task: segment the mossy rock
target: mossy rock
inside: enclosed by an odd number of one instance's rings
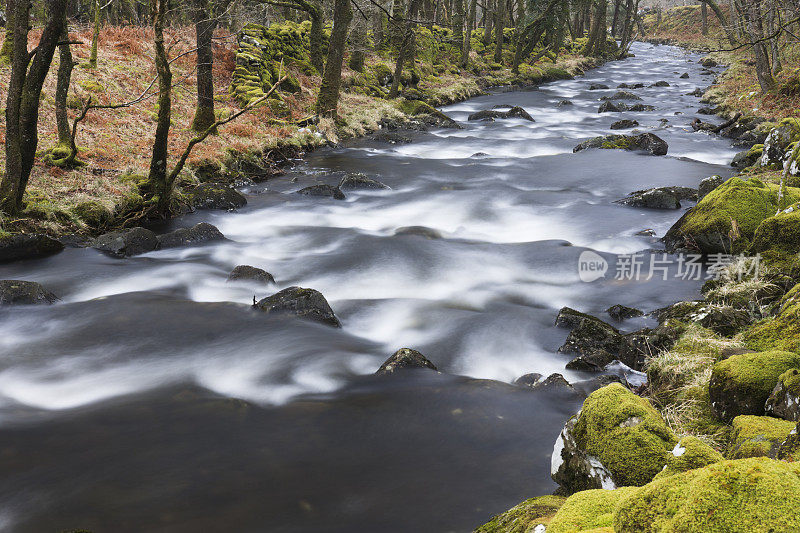
[[[639,486],[651,481],[665,466],[678,439],[669,429],[658,411],[645,399],[634,394],[622,385],[616,383],[601,388],[591,394],[584,402],[581,412],[568,422],[556,443],[553,454],[551,471],[556,482],[569,492],[591,488],[612,488],[620,486]]]
[[[785,372],[779,377],[778,382],[769,397],[765,405],[766,414],[794,422],[800,421],[800,369],[794,368]]]
[[[617,533],[657,532],[661,533],[692,532],[770,531],[785,532],[800,530],[800,515],[796,512],[800,504],[800,465],[786,463],[765,458],[752,458],[719,462],[705,467],[655,481],[631,492],[619,501],[614,512],[613,527]]]
[[[765,404],[778,381],[781,374],[790,369],[800,367],[800,354],[782,351],[766,351],[753,353],[738,354],[717,363],[713,368],[709,388],[709,394],[716,416],[723,421],[729,422],[739,415],[763,415],[765,411]]]
[[[752,349],[759,350],[777,349],[800,353],[800,285],[796,285],[781,300],[777,308],[777,315],[758,322],[743,332],[743,339]]]
[[[795,427],[795,423],[767,416],[739,415],[733,421],[733,431],[730,444],[725,457],[731,459],[741,459],[753,457],[765,457],[776,458],[780,446],[787,438],[790,433]]]
[[[542,524],[547,525],[567,498],[560,496],[548,495],[529,499],[501,514],[494,516],[490,521],[476,529],[474,533],[531,533],[537,525]]]
[[[800,140],[800,119],[794,118],[785,118],[778,123],[776,127],[771,130],[764,142],[763,154],[759,162],[761,166],[772,168],[781,168],[787,150],[792,143]]]
[[[569,497],[563,504],[547,526],[547,533],[571,533],[605,527],[610,527],[613,522],[613,515],[615,507],[622,498],[630,495],[637,489],[633,487],[623,487],[613,490],[597,489],[578,492]]]
[[[715,450],[710,446],[692,435],[681,438],[672,451],[672,457],[669,457],[667,463],[662,471],[654,477],[654,480],[659,479],[719,462],[725,459],[722,454]]]
[[[771,250],[779,250],[791,254],[800,253],[800,204],[796,203],[780,213],[764,220],[757,228],[754,236],[753,251],[760,252]]]
[[[105,206],[95,201],[86,201],[78,204],[72,209],[76,216],[90,227],[95,228],[101,228],[110,222],[113,218],[113,212]]]
[[[748,150],[737,153],[730,164],[735,168],[746,168],[755,165],[761,157],[763,153],[764,145],[762,144],[757,144]]]
[[[663,239],[670,250],[686,247],[695,248],[705,253],[741,253],[749,248],[759,225],[778,211],[778,186],[765,183],[755,178],[751,178],[746,181],[737,177],[733,177],[713,190],[683,216],[667,233]],[[788,187],[786,191],[786,199],[789,204],[800,200],[800,189]]]

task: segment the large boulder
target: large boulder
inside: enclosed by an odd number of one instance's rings
[[[139,227],[104,234],[96,238],[92,243],[92,247],[115,257],[125,257],[137,255],[155,250],[159,248],[159,239],[153,231]]]
[[[568,421],[555,443],[551,464],[551,476],[567,492],[598,488],[614,488],[619,486],[644,485],[664,468],[678,440],[669,429],[661,416],[646,399],[637,396],[619,384],[611,384],[594,392],[585,400],[582,410]]]
[[[726,455],[727,459],[740,459],[763,456],[777,459],[778,452],[781,445],[796,426],[795,422],[788,421],[767,416],[741,415],[733,419],[732,423],[733,429]]]
[[[796,511],[800,502],[800,464],[791,464],[764,458],[723,461],[698,469],[657,480],[628,494],[618,502],[614,512],[613,531],[620,533],[659,532],[736,532],[763,531],[787,532],[800,530],[800,515]]]
[[[425,368],[433,370],[437,370],[436,366],[432,363],[423,355],[419,352],[415,350],[407,348],[401,348],[385,361],[376,372],[376,374],[391,374],[399,370],[414,368],[420,369]]]
[[[0,238],[0,263],[8,262],[25,259],[30,259],[44,257],[58,253],[64,249],[64,245],[58,241],[42,234],[8,234]]]
[[[722,454],[715,450],[710,446],[697,438],[692,436],[685,436],[679,440],[668,457],[668,461],[663,470],[654,477],[654,480],[674,475],[683,472],[706,466],[724,460]]]
[[[795,203],[774,216],[767,218],[761,222],[755,231],[752,249],[757,252],[774,251],[779,251],[790,254],[800,253],[800,203]]]
[[[731,166],[735,168],[746,168],[755,165],[761,158],[763,153],[764,145],[756,144],[751,148],[736,154],[731,162]]]
[[[275,283],[274,277],[268,272],[262,269],[248,265],[238,265],[232,270],[227,279],[228,282],[245,281],[252,281],[260,284],[269,285]]]
[[[778,186],[765,183],[755,178],[751,178],[745,181],[737,177],[733,177],[709,193],[694,207],[684,214],[668,232],[663,239],[668,249],[672,251],[684,248],[692,248],[708,254],[717,253],[740,253],[748,249],[752,241],[756,230],[763,220],[774,215],[778,209]],[[792,203],[800,199],[800,189],[786,187],[786,203]]]
[[[784,295],[777,306],[775,315],[757,323],[743,333],[743,338],[747,345],[756,350],[766,350],[775,349],[791,351],[800,353],[800,285],[797,285]]]
[[[681,206],[680,200],[697,200],[697,190],[692,188],[675,186],[676,187],[662,187],[636,191],[632,193],[627,197],[617,201],[619,203],[634,207],[656,209],[679,209]]]
[[[790,421],[796,422],[800,421],[800,369],[794,368],[787,371],[780,375],[776,385],[769,397],[765,405],[765,411],[767,415],[781,418]]]
[[[651,133],[645,133],[638,135],[621,135],[617,134],[597,137],[588,140],[581,143],[574,148],[572,152],[578,152],[583,150],[592,148],[607,149],[622,149],[632,151],[644,151],[654,155],[666,155],[668,151],[668,147],[667,143],[657,136]]]
[[[243,207],[248,203],[244,196],[228,185],[223,183],[204,183],[199,185],[193,190],[187,193],[191,206],[196,209],[204,209],[231,210]]]
[[[214,226],[205,222],[201,222],[190,228],[181,228],[172,232],[160,235],[157,237],[160,249],[201,244],[214,241],[225,240],[224,235]]]
[[[800,139],[800,119],[794,118],[786,118],[770,131],[763,144],[763,152],[759,161],[759,165],[767,167],[782,167],[788,150],[791,144]]]
[[[328,197],[339,200],[344,200],[345,196],[339,187],[323,184],[317,184],[319,185],[308,186],[295,192],[298,194],[309,196]]]
[[[622,487],[614,490],[595,489],[578,492],[570,496],[562,505],[547,525],[546,532],[551,533],[597,532],[610,527],[613,522],[613,511],[620,500],[634,491],[636,487]]]
[[[51,304],[58,300],[58,298],[38,283],[34,282],[18,280],[0,280],[0,305],[26,305]]]
[[[703,179],[700,183],[698,189],[698,201],[704,198],[712,191],[721,185],[727,180],[718,175],[714,175]]]
[[[259,301],[254,304],[255,308],[269,314],[290,315],[340,328],[341,324],[323,295],[315,290],[293,286],[278,292]]]
[[[554,515],[563,504],[566,498],[562,496],[548,495],[529,499],[506,511],[493,517],[489,522],[475,529],[473,533],[526,533],[544,531],[543,529],[535,530],[537,526],[547,526]]]
[[[739,415],[763,415],[765,411],[765,404],[776,385],[781,374],[790,369],[800,367],[800,354],[780,351],[768,351],[734,355],[715,364],[712,371],[709,387],[709,396],[716,416],[726,422],[730,422]]]

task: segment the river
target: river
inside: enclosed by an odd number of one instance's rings
[[[113,259],[91,249],[72,248],[46,259],[0,265],[0,278],[38,281],[62,299],[54,306],[0,309],[0,529],[18,532],[58,531],[73,528],[120,532],[349,532],[468,531],[525,498],[553,492],[548,460],[561,425],[580,405],[576,398],[509,385],[522,374],[560,372],[573,381],[589,376],[563,370],[569,358],[555,352],[567,333],[552,324],[559,308],[566,305],[597,315],[612,304],[632,305],[647,311],[696,296],[701,282],[676,279],[580,281],[577,266],[580,253],[590,248],[606,258],[659,247],[655,239],[635,234],[650,227],[661,237],[681,212],[636,209],[612,203],[632,191],[655,186],[692,186],[711,174],[732,175],[728,164],[736,151],[727,140],[692,131],[689,124],[701,103],[688,93],[713,81],[697,63],[699,56],[673,47],[635,44],[633,58],[607,64],[573,80],[550,83],[533,90],[493,93],[443,109],[466,128],[411,134],[412,144],[389,144],[368,138],[312,153],[284,176],[245,190],[249,205],[236,212],[199,212],[173,222],[175,228],[206,221],[216,225],[230,240],[205,246],[164,250],[126,259]],[[272,319],[249,308],[253,300],[294,284],[322,291],[343,323],[342,330],[298,320]],[[571,151],[583,139],[608,133],[611,122],[632,117],[669,143],[669,156],[658,157],[615,150]],[[665,79],[671,86],[635,90],[656,112],[598,114],[599,98],[615,91],[588,91],[589,84],[650,83]],[[344,201],[293,194],[299,188],[321,182],[334,184],[347,172],[362,172],[391,186],[391,190],[348,193]],[[424,353],[443,372],[415,371],[389,377],[371,375],[390,354],[406,345]],[[468,113],[502,104],[523,106],[537,121],[467,122]],[[265,268],[278,280],[275,289],[226,282],[227,274],[239,263]],[[393,233],[405,226],[424,226],[441,232],[442,239]],[[621,328],[630,331],[651,323],[645,318],[626,321]],[[566,98],[575,105],[557,107]]]

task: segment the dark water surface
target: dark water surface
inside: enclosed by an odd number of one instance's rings
[[[0,309],[0,529],[21,532],[85,528],[100,532],[154,531],[425,532],[467,531],[524,498],[552,492],[548,459],[557,433],[579,402],[507,385],[522,374],[564,372],[565,357],[555,353],[566,334],[552,325],[557,310],[565,304],[595,314],[618,302],[650,310],[697,295],[699,282],[671,280],[579,282],[577,257],[588,248],[610,258],[659,246],[652,239],[634,234],[649,227],[661,237],[681,212],[640,210],[612,203],[635,189],[668,185],[694,186],[711,174],[731,175],[727,164],[735,152],[727,141],[690,130],[700,100],[685,94],[710,83],[693,56],[675,48],[636,44],[634,58],[608,64],[576,80],[551,83],[534,90],[492,94],[444,109],[467,128],[414,134],[414,143],[396,146],[365,139],[336,150],[320,150],[285,176],[248,191],[249,206],[235,213],[199,213],[175,222],[184,227],[204,219],[218,226],[231,241],[200,247],[165,250],[123,260],[113,259],[89,249],[71,249],[48,259],[0,265],[0,279],[38,280],[63,299],[52,307]],[[268,269],[282,288],[296,284],[321,290],[343,322],[341,330],[295,320],[269,318],[250,309],[253,295],[266,296],[263,287],[225,284],[228,272],[239,263]],[[581,140],[604,133],[619,118],[633,118],[670,143],[666,158],[609,150],[571,151]],[[656,112],[597,114],[598,98],[615,91],[587,91],[591,83],[653,82],[664,79],[672,86],[635,90]],[[292,191],[319,182],[335,184],[344,172],[363,172],[390,185],[393,190],[350,193],[345,201],[294,195]],[[421,350],[446,374],[418,371],[388,379],[371,375],[388,355],[404,345]],[[500,104],[521,105],[537,119],[466,123],[468,113]],[[441,232],[443,239],[393,235],[402,226],[425,226]],[[562,99],[572,99],[574,106],[555,107]],[[631,321],[623,329],[639,328],[644,321]],[[572,381],[586,376],[565,372]]]

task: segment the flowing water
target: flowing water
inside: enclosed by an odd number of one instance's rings
[[[597,315],[612,304],[628,304],[648,311],[697,295],[700,282],[676,279],[614,280],[612,275],[587,285],[578,279],[578,256],[588,248],[607,258],[659,247],[655,239],[635,235],[649,227],[661,237],[681,212],[636,209],[612,203],[635,189],[671,185],[694,186],[711,174],[731,175],[727,165],[735,151],[726,140],[692,131],[688,124],[701,103],[687,93],[712,82],[697,63],[698,56],[675,48],[636,44],[634,58],[608,64],[574,80],[551,83],[532,90],[491,94],[443,109],[466,128],[412,134],[414,143],[393,145],[367,139],[339,148],[316,151],[285,176],[246,190],[249,206],[234,213],[198,213],[174,222],[176,228],[208,220],[230,239],[213,245],[160,251],[122,260],[75,247],[47,259],[0,265],[0,279],[38,280],[63,300],[52,307],[0,309],[0,529],[40,532],[82,527],[99,531],[283,531],[288,532],[467,531],[524,498],[552,492],[548,458],[560,426],[580,405],[574,398],[508,385],[521,374],[563,372],[571,381],[587,377],[564,371],[565,356],[555,353],[566,333],[552,325],[558,309],[566,305]],[[249,308],[252,299],[294,284],[322,291],[343,323],[341,330],[303,321],[270,318]],[[619,118],[634,118],[669,143],[669,156],[657,157],[614,150],[571,151],[581,140],[604,133]],[[664,79],[672,86],[635,90],[656,112],[597,114],[598,98],[614,91],[588,91],[590,83],[653,82]],[[362,172],[391,186],[392,190],[349,193],[345,201],[292,194],[299,188],[319,182],[334,184],[347,172]],[[371,375],[385,358],[404,345],[417,348],[444,373],[417,371],[389,378]],[[265,268],[277,278],[276,289],[225,283],[228,272],[239,263]],[[502,104],[523,106],[537,121],[467,122],[468,113]],[[404,225],[436,229],[443,238],[393,234]],[[621,325],[628,331],[648,323],[639,318]],[[573,106],[555,106],[568,98]]]

